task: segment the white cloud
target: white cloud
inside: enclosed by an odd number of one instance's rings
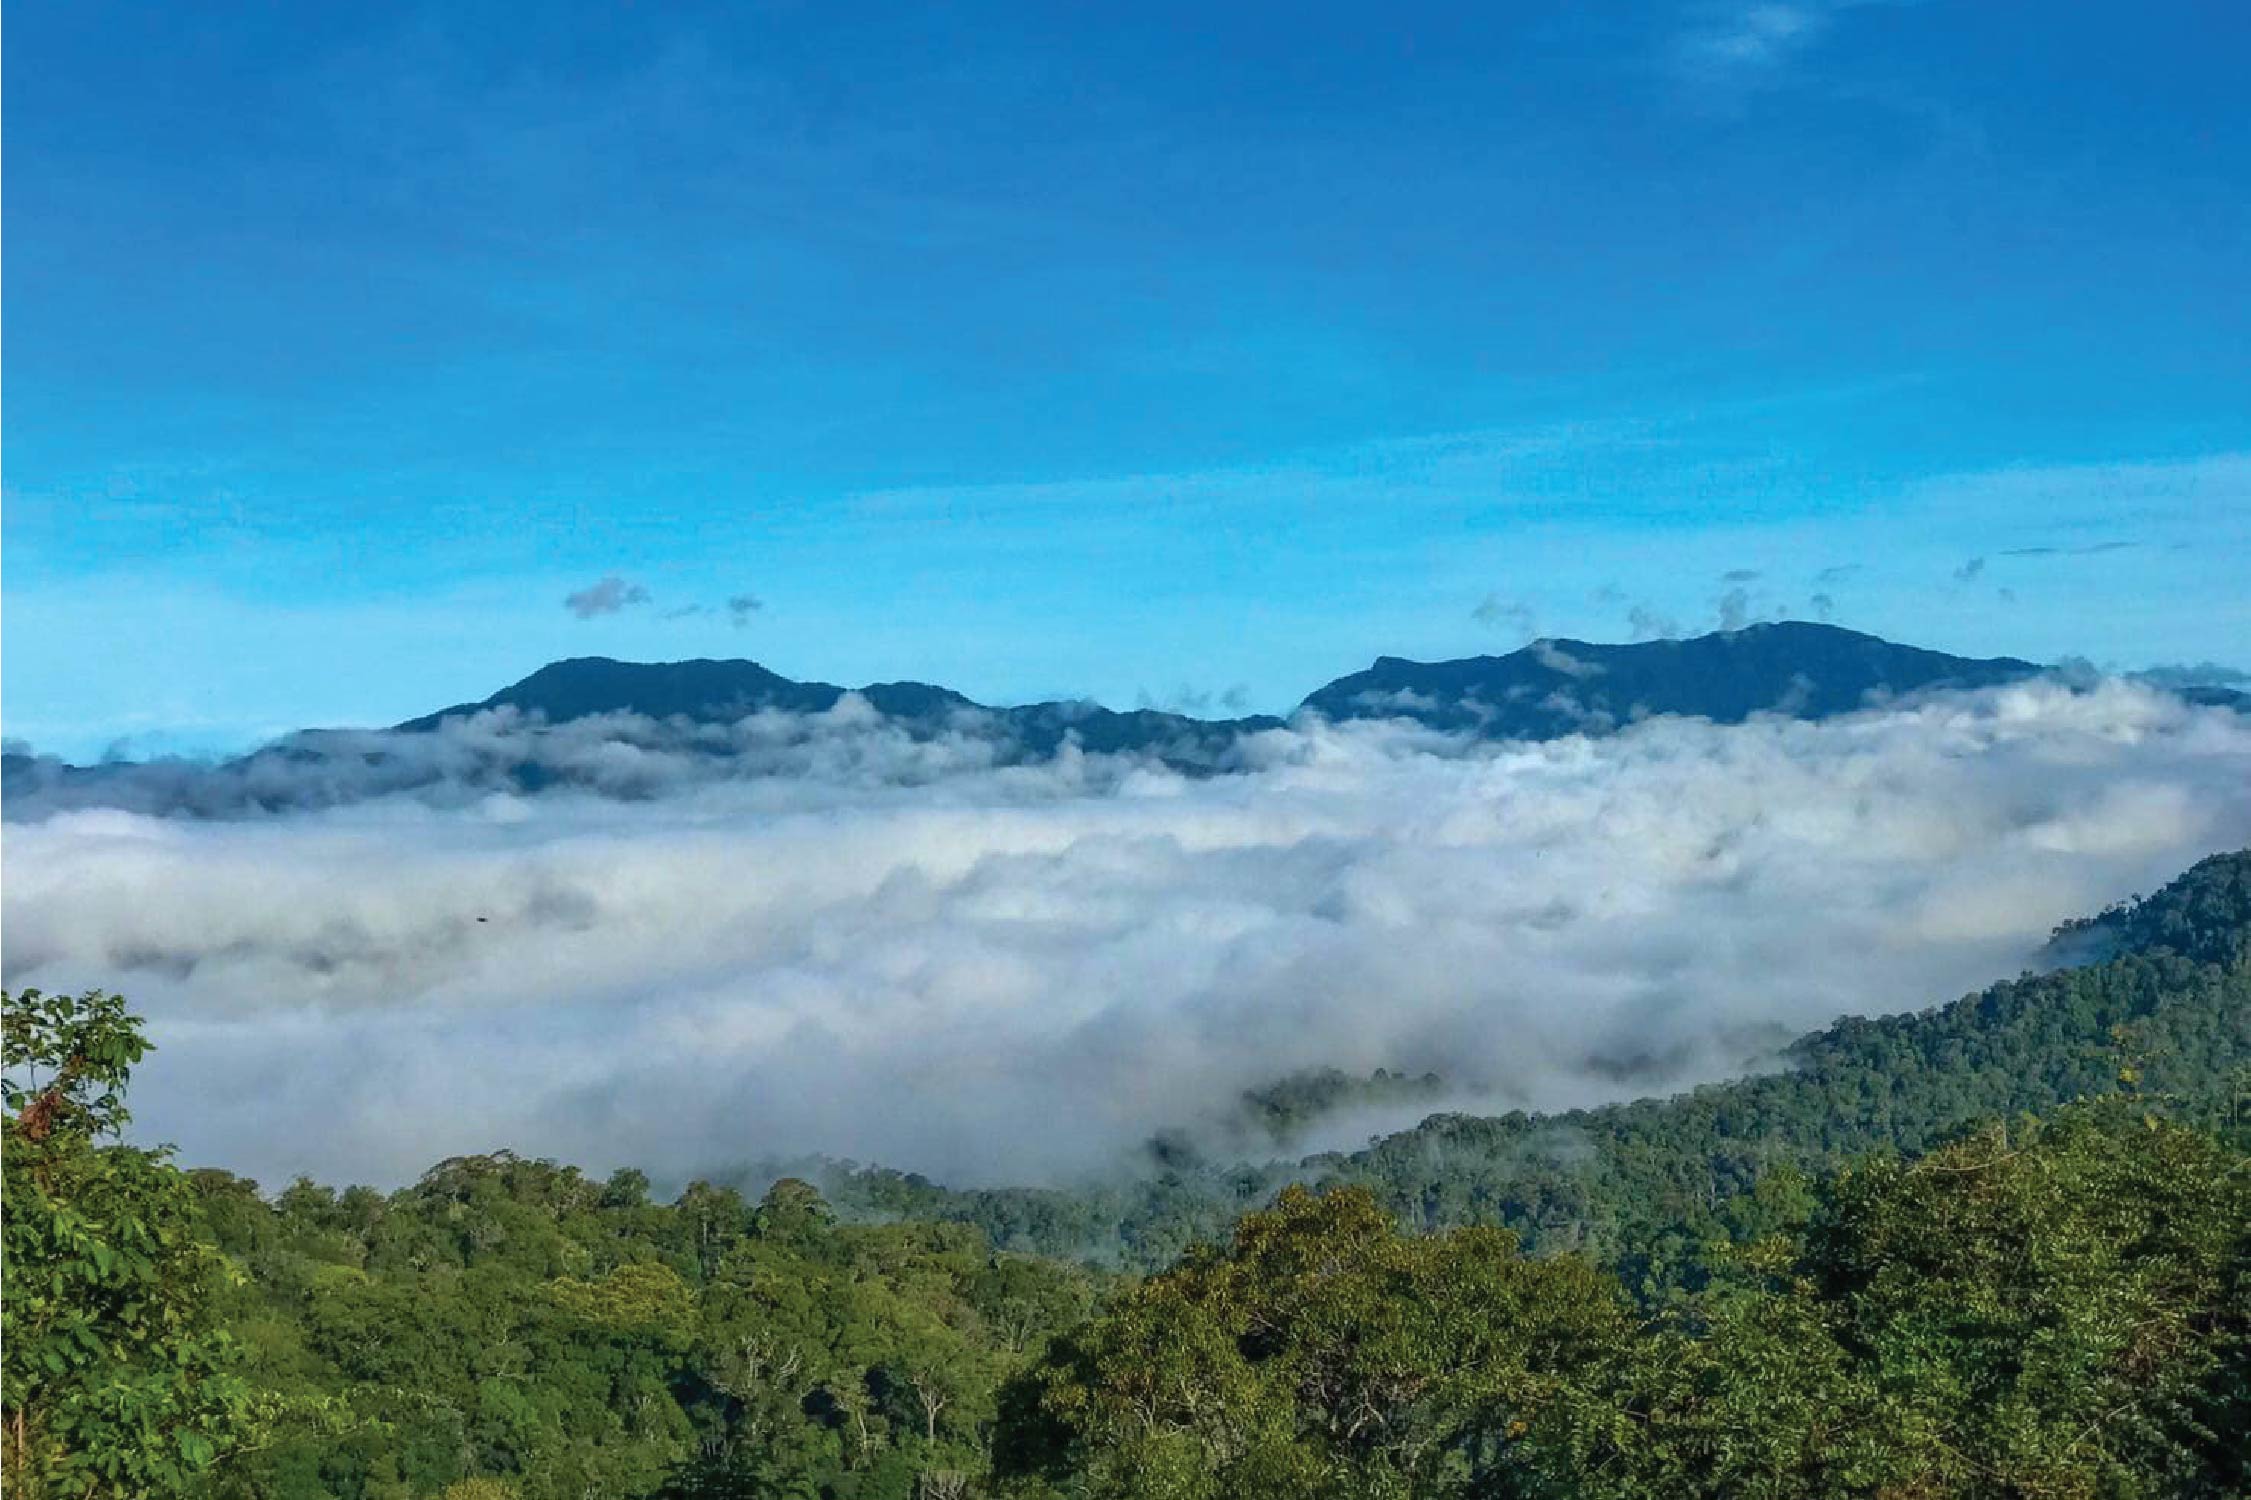
[[[1720,0],[1690,8],[1688,23],[1673,40],[1670,63],[1677,77],[1708,95],[1726,98],[1784,81],[1830,35],[1842,13],[1872,5],[1893,3],[1897,0]]]
[[[1541,665],[1575,679],[1586,679],[1602,675],[1605,670],[1600,663],[1573,657],[1552,640],[1542,639],[1533,642],[1530,648],[1535,658]]]
[[[1200,779],[1069,752],[1049,766],[995,767],[969,738],[916,744],[850,712],[762,732],[794,747],[789,776],[719,781],[688,757],[614,746],[638,798],[463,796],[450,805],[390,798],[321,813],[215,823],[82,811],[8,829],[4,898],[10,985],[114,985],[149,1012],[158,1044],[135,1095],[144,1131],[272,1182],[296,1171],[400,1181],[445,1154],[498,1147],[677,1174],[810,1150],[885,1162],[959,1181],[1057,1180],[1110,1165],[1158,1127],[1208,1117],[1237,1091],[1307,1066],[1444,1072],[1474,1107],[1565,1106],[1724,1076],[1781,1037],[1834,1018],[1941,1001],[2029,962],[2053,922],[2158,883],[2202,854],[2251,842],[2251,723],[2116,681],[2076,694],[2043,682],[1816,724],[1645,722],[1608,739],[1486,746],[1386,724],[1276,731],[1249,744],[1247,774]]]

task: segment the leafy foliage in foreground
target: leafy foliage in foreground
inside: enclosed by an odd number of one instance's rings
[[[4,1075],[5,1300],[0,1339],[0,1458],[12,1497],[142,1496],[180,1493],[254,1429],[253,1405],[246,1384],[228,1372],[232,1346],[214,1318],[214,1293],[229,1273],[200,1238],[197,1198],[164,1154],[113,1143],[128,1117],[121,1100],[128,1071],[150,1049],[120,996],[62,997],[29,991],[4,998]]]
[[[2066,1111],[2053,1123],[1983,1130],[1912,1163],[1876,1162],[1826,1183],[1810,1230],[1730,1258],[1711,1285],[1649,1321],[1634,1316],[1621,1288],[1576,1256],[1522,1258],[1507,1232],[1474,1228],[1403,1237],[1362,1189],[1287,1193],[1273,1210],[1246,1218],[1226,1252],[1198,1252],[1061,1341],[1012,1390],[1000,1450],[1003,1466],[1091,1500],[1346,1500],[1350,1497],[1767,1497],[2235,1495],[2251,1480],[2242,1438],[2251,1428],[2251,1161],[2208,1137],[2116,1102]]]

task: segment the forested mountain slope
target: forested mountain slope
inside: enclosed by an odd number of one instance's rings
[[[2071,951],[2107,953],[2101,961],[2005,981],[1944,1006],[1878,1018],[1846,1018],[1791,1045],[1779,1070],[1678,1096],[1555,1115],[1438,1116],[1362,1150],[1280,1166],[1173,1169],[1146,1181],[1076,1193],[1030,1190],[948,1192],[917,1177],[871,1169],[839,1174],[831,1190],[859,1211],[967,1219],[1005,1246],[1151,1266],[1169,1263],[1191,1240],[1212,1237],[1287,1181],[1366,1185],[1408,1223],[1431,1229],[1474,1223],[1503,1223],[1538,1248],[1582,1248],[1609,1258],[1637,1239],[1647,1274],[1663,1276],[1669,1247],[1759,1232],[1770,1217],[1753,1189],[1779,1167],[1803,1172],[1875,1149],[1919,1150],[1971,1120],[2039,1111],[2119,1084],[2171,1097],[2198,1119],[2226,1110],[2251,1061],[2251,852],[2208,858],[2153,896],[2063,931]]]
[[[2241,1496],[2251,1469],[2251,1171],[2241,1150],[2115,1099],[2065,1107],[2048,1120],[1979,1128],[1917,1160],[1878,1159],[1800,1185],[1798,1209],[1756,1244],[1710,1255],[1708,1284],[1651,1313],[1580,1255],[1521,1256],[1509,1232],[1479,1227],[1403,1235],[1364,1189],[1291,1190],[1215,1245],[1122,1292],[1008,1386],[992,1451],[1002,1493],[1094,1500],[1934,1500]]]

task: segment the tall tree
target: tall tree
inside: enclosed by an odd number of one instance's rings
[[[117,1140],[128,1118],[122,1099],[131,1067],[150,1050],[139,1021],[116,994],[50,995],[32,990],[0,998],[4,1044],[4,1352],[0,1352],[0,1426],[11,1495],[27,1500],[75,1496],[154,1497],[183,1493],[230,1449],[243,1442],[253,1422],[247,1387],[230,1373],[232,1344],[216,1324],[214,1301],[224,1264],[197,1236],[195,1192],[164,1150],[137,1149]]]
[[[1202,1250],[1122,1297],[1106,1313],[1061,1340],[1009,1393],[997,1461],[1008,1474],[1078,1479],[1086,1495],[1130,1500],[1308,1499],[1506,1494],[1519,1467],[1518,1442],[1566,1373],[1626,1336],[1627,1315],[1616,1285],[1577,1257],[1522,1258],[1509,1232],[1480,1227],[1420,1238],[1404,1236],[1362,1188],[1317,1195],[1292,1187],[1271,1210],[1246,1217],[1226,1248]]]

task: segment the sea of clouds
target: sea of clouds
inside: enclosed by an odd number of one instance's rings
[[[1080,756],[1009,765],[980,734],[912,736],[855,706],[726,731],[767,765],[651,727],[590,722],[555,731],[491,716],[369,754],[422,756],[458,770],[345,805],[223,819],[79,806],[8,826],[3,887],[7,984],[121,989],[148,1015],[158,1047],[135,1082],[138,1134],[277,1185],[296,1173],[397,1184],[448,1154],[500,1148],[671,1178],[812,1152],[924,1171],[950,1183],[1058,1182],[1122,1168],[1155,1131],[1222,1117],[1238,1093],[1307,1067],[1442,1073],[1457,1108],[1565,1107],[1673,1088],[1770,1064],[1779,1041],[1841,1015],[1924,1007],[2034,964],[2054,923],[2161,884],[2202,855],[2251,843],[2251,719],[2118,680],[2079,690],[2043,680],[1815,722],[1649,720],[1610,737],[1493,745],[1392,723],[1301,724],[1244,741],[1237,774],[1182,777],[1150,759]],[[600,764],[608,784],[526,794],[496,789],[489,767],[566,754]],[[329,801],[274,784],[274,806]]]

